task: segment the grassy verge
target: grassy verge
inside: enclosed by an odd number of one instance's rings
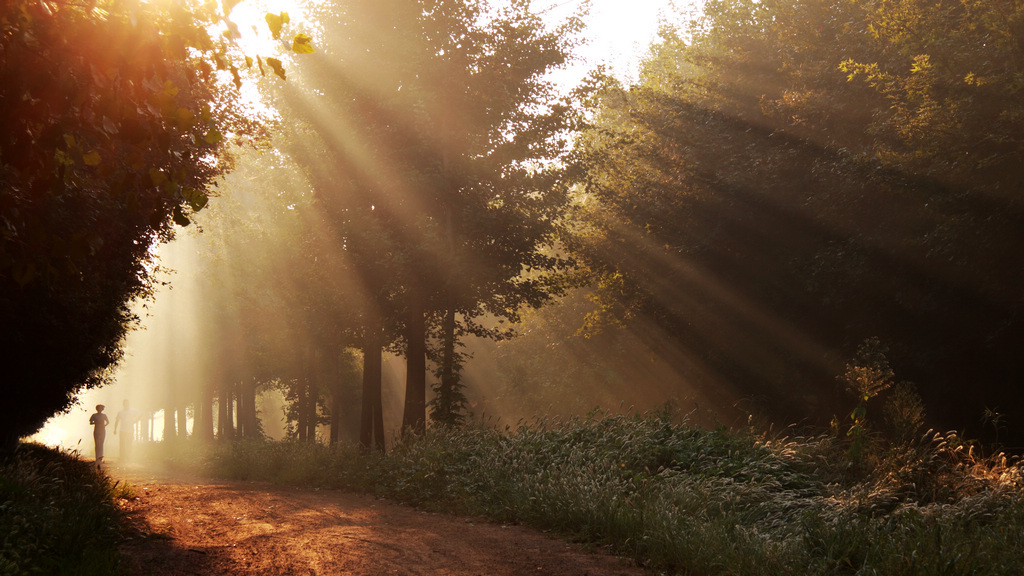
[[[33,444],[23,444],[18,447],[14,454],[0,460],[0,575],[116,575],[118,566],[119,513],[114,503],[116,498],[123,495],[124,487],[112,483],[90,463],[79,460],[76,455]]]
[[[868,464],[852,466],[843,443],[830,435],[783,439],[720,430],[704,431],[674,423],[666,414],[643,417],[599,417],[559,423],[540,422],[502,431],[478,427],[451,431],[432,431],[422,438],[398,446],[386,456],[362,455],[354,447],[277,443],[242,443],[215,447],[204,456],[205,472],[222,477],[265,480],[364,491],[430,509],[474,515],[550,529],[577,540],[607,545],[645,565],[667,573],[753,575],[796,574],[837,575],[1019,574],[1024,562],[1024,484],[1020,468],[1001,458],[979,459],[952,434],[930,435],[910,446],[878,448]]]

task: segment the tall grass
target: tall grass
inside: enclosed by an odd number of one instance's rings
[[[120,515],[115,505],[115,498],[121,496],[125,488],[111,482],[90,463],[78,459],[77,455],[32,444],[18,446],[14,454],[0,460],[0,575],[108,575],[117,573],[118,565],[117,545],[120,532]]]
[[[1024,502],[1020,467],[1001,458],[980,459],[953,434],[927,436],[920,441],[878,454],[869,468],[850,465],[845,444],[831,435],[785,438],[717,430],[704,431],[673,422],[669,414],[641,416],[597,416],[560,422],[539,421],[499,431],[481,426],[455,430],[433,430],[414,441],[399,443],[387,456],[363,455],[356,448],[288,443],[248,443],[217,447],[205,457],[206,472],[220,476],[340,488],[367,492],[430,509],[474,515],[556,531],[572,539],[606,545],[657,571],[683,574],[773,575],[778,574],[851,575],[1019,574],[1024,563]]]

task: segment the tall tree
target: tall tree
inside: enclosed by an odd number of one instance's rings
[[[456,337],[466,332],[499,337],[506,333],[476,322],[484,316],[513,321],[520,306],[542,304],[554,287],[542,275],[567,263],[544,249],[552,243],[560,209],[566,204],[556,162],[567,149],[565,139],[571,127],[571,108],[555,99],[554,88],[544,75],[567,60],[577,19],[553,31],[521,1],[500,9],[485,2],[391,0],[387,2],[351,2],[325,8],[316,18],[324,27],[324,49],[280,98],[306,123],[292,143],[314,189],[323,225],[335,239],[323,249],[343,253],[349,276],[360,280],[360,289],[337,295],[350,307],[363,310],[356,332],[364,339],[365,373],[373,375],[378,345],[402,353],[407,359],[406,400],[401,429],[422,432],[426,424],[426,362],[428,353],[441,367],[447,390],[455,390]],[[362,437],[373,438],[379,407],[367,406]],[[379,397],[379,381],[368,382],[364,403]],[[432,352],[426,340],[437,336],[448,343]]]
[[[393,296],[401,284],[401,262],[407,259],[395,237],[402,230],[396,223],[406,210],[410,151],[417,140],[408,136],[408,126],[401,121],[408,108],[399,103],[407,101],[408,87],[403,85],[403,72],[416,66],[408,49],[408,23],[415,21],[416,2],[391,1],[322,5],[316,17],[323,29],[324,49],[297,78],[297,84],[276,96],[292,115],[303,120],[288,146],[305,172],[315,196],[316,225],[323,233],[318,243],[309,245],[311,253],[340,264],[335,279],[344,276],[353,282],[340,288],[330,275],[322,276],[319,290],[335,301],[334,311],[322,316],[335,324],[342,340],[355,342],[364,352],[364,417],[362,435],[366,446],[384,446],[379,367],[383,350],[401,330],[396,319],[399,313]]]
[[[458,336],[463,333],[499,338],[508,332],[484,326],[478,320],[485,316],[495,322],[515,321],[522,306],[539,306],[558,289],[546,275],[569,264],[553,250],[556,227],[566,198],[559,161],[567,150],[566,142],[574,117],[568,102],[559,99],[548,74],[568,61],[579,24],[577,17],[552,30],[530,9],[529,2],[514,2],[501,8],[486,2],[425,1],[419,18],[421,65],[412,83],[420,111],[414,118],[423,142],[419,167],[421,204],[425,209],[420,235],[429,235],[431,242],[414,242],[411,279],[403,294],[411,312],[409,340],[420,337],[418,309],[425,296],[438,319],[435,330],[441,344],[435,358],[438,365],[433,417],[441,423],[454,424],[460,411]],[[426,392],[409,381],[403,426],[422,433],[427,418],[422,400]]]

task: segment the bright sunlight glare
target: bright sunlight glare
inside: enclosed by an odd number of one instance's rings
[[[590,7],[586,18],[585,44],[579,50],[584,66],[606,65],[617,75],[626,79],[635,79],[641,62],[651,43],[655,39],[661,22],[680,23],[694,16],[705,0],[589,0]],[[304,7],[309,3],[302,0],[245,0],[233,8],[229,18],[240,28],[242,48],[257,53],[272,50],[276,42],[272,40],[265,21],[265,14],[287,13],[293,25],[308,29]],[[580,9],[587,0],[533,0],[533,10],[553,22],[561,21]],[[494,3],[499,6],[503,2],[499,0]]]
[[[34,438],[42,443],[91,451],[88,417],[97,403],[104,403],[113,415],[125,399],[147,416],[137,434],[143,439],[159,440],[163,435],[168,402],[164,389],[192,388],[201,377],[199,365],[218,362],[205,356],[200,325],[202,299],[189,274],[195,272],[196,238],[184,233],[172,246],[161,246],[162,263],[182,272],[169,279],[173,289],[161,288],[155,302],[140,310],[144,329],[133,332],[127,340],[127,354],[113,385],[83,393],[70,413],[53,418]],[[585,22],[584,45],[579,48],[580,62],[558,80],[570,84],[597,66],[604,64],[610,72],[626,81],[636,80],[641,64],[662,23],[680,23],[690,18],[704,0],[590,0]],[[239,46],[245,54],[264,55],[288,54],[291,35],[273,40],[266,21],[266,14],[289,14],[289,33],[312,32],[316,24],[306,20],[309,4],[300,0],[244,0],[233,7],[229,19],[237,28]],[[484,387],[477,390],[480,406],[475,399],[473,409],[486,413],[490,409],[520,417],[545,406],[530,406],[494,396],[494,392]],[[631,367],[621,367],[622,372],[647,374],[646,380],[653,383],[678,380],[673,367],[694,364],[690,358],[661,363],[648,360]],[[586,0],[533,0],[533,10],[555,25],[582,9]],[[385,411],[391,413],[401,410],[399,382],[404,378],[402,362],[385,362]],[[268,396],[258,401],[272,403],[260,408],[269,435],[278,437],[281,417],[280,398]],[[596,391],[583,401],[588,409],[596,402],[614,408],[618,394],[611,391]],[[170,412],[169,420],[192,431],[195,414]],[[324,133],[338,135],[336,116],[322,117]],[[664,397],[666,391],[653,389],[633,395],[639,401],[641,396]],[[486,375],[475,379],[470,368],[469,389],[478,388],[474,381],[487,382]],[[717,399],[697,397],[693,400],[701,405],[714,404]],[[358,143],[334,142],[341,149],[358,148]],[[567,400],[560,394],[545,400],[567,405]],[[260,100],[256,88],[252,88],[252,103]],[[317,113],[316,107],[306,103],[314,117]]]
[[[677,24],[685,22],[695,16],[705,0],[590,0],[590,8],[586,18],[585,43],[579,50],[585,69],[602,64],[608,67],[613,74],[625,80],[636,80],[640,65],[657,33],[662,22]],[[587,0],[534,0],[535,11],[554,21],[564,19],[579,9]]]
[[[229,15],[229,20],[238,26],[238,31],[241,36],[239,42],[242,49],[247,53],[270,53],[280,43],[287,43],[288,37],[277,40],[273,39],[265,18],[268,13],[278,15],[284,13],[288,14],[290,28],[306,28],[305,15],[301,2],[293,0],[245,0],[234,7]]]

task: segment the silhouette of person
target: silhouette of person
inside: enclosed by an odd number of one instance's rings
[[[109,422],[109,418],[103,412],[105,406],[101,404],[96,406],[96,412],[90,416],[89,422],[94,428],[93,433],[95,445],[95,456],[96,467],[100,469],[104,454],[103,448],[105,439],[105,429]]]
[[[138,420],[138,412],[131,408],[128,400],[123,400],[123,409],[119,411],[115,419],[113,434],[117,435],[119,426],[121,427],[120,448],[119,455],[122,461],[126,461],[131,457],[132,446],[135,430],[135,424]]]

